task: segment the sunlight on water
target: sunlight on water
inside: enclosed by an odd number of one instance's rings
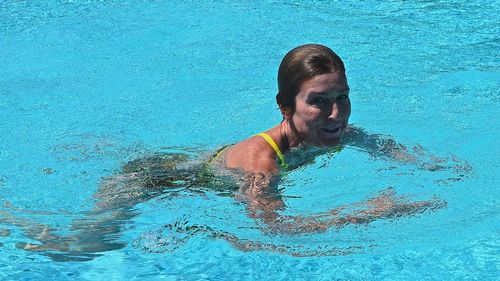
[[[3,117],[0,126],[0,280],[184,279],[189,280],[254,279],[271,280],[494,280],[498,274],[498,189],[496,183],[499,156],[497,110],[500,80],[498,60],[498,1],[380,1],[356,2],[316,1],[237,3],[222,1],[121,2],[111,1],[4,1],[0,3],[0,111]],[[202,165],[219,149],[272,127],[282,119],[275,103],[277,69],[282,56],[293,47],[313,41],[331,46],[345,61],[351,92],[353,125],[367,134],[361,140],[378,149],[362,149],[359,145],[346,145],[335,151],[296,156],[307,163],[284,172],[275,190],[270,191],[263,203],[277,205],[275,213],[260,214],[235,185],[226,186],[230,175],[215,175]]]

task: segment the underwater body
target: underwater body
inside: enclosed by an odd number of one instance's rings
[[[224,2],[117,3],[105,1],[93,3],[54,1],[50,2],[1,2],[0,44],[2,64],[0,84],[2,126],[0,188],[1,280],[27,280],[50,276],[57,280],[70,276],[82,280],[101,278],[174,278],[215,280],[221,277],[282,280],[287,277],[319,279],[354,279],[493,280],[498,273],[498,189],[495,184],[498,162],[498,123],[494,118],[499,95],[497,2],[440,1],[343,3],[305,2],[228,3]],[[274,190],[286,207],[276,212],[284,218],[314,217],[322,222],[331,209],[349,206],[333,216],[338,220],[367,209],[366,203],[375,198],[395,198],[404,203],[432,201],[437,206],[403,216],[387,216],[364,222],[339,224],[320,231],[291,233],[286,221],[274,229],[261,219],[249,217],[248,204],[238,196],[238,187],[229,184],[225,190],[211,184],[212,176],[199,170],[188,172],[170,186],[168,177],[149,177],[163,182],[144,192],[144,177],[129,176],[139,171],[131,165],[148,158],[158,165],[165,158],[189,159],[190,164],[199,167],[219,149],[262,131],[282,120],[274,100],[277,67],[283,54],[293,46],[316,41],[332,47],[345,60],[353,108],[351,122],[369,135],[381,135],[378,150],[369,150],[346,144],[340,151],[315,155],[310,162],[285,172]],[[392,142],[416,158],[411,162],[379,152]],[[112,204],[104,204],[102,198],[118,199]],[[124,181],[129,189],[119,188]]]

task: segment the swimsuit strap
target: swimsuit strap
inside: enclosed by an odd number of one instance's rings
[[[263,132],[256,135],[263,137],[266,141],[273,149],[277,155],[280,161],[280,166],[283,168],[287,168],[288,166],[279,148],[276,143],[268,134]]]
[[[208,164],[213,164],[215,161],[219,159],[224,152],[229,146],[225,146],[223,147],[217,151],[217,152],[208,162]]]

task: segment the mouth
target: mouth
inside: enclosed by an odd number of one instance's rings
[[[335,134],[339,133],[342,129],[345,129],[345,127],[344,123],[338,123],[336,124],[331,124],[327,126],[325,126],[321,128],[322,131],[328,134]]]
[[[324,124],[318,128],[317,134],[318,142],[323,146],[332,146],[337,145],[339,144],[346,129],[346,123],[342,122],[343,123],[339,123],[335,122],[337,123]]]
[[[331,128],[321,128],[322,131],[328,134],[335,134],[339,132],[341,128],[341,126],[337,126],[339,127]]]

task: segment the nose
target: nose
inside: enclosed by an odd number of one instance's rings
[[[340,109],[337,102],[333,102],[331,106],[330,105],[330,110],[331,110],[328,115],[328,118],[331,119],[337,120],[338,119],[341,117]]]

